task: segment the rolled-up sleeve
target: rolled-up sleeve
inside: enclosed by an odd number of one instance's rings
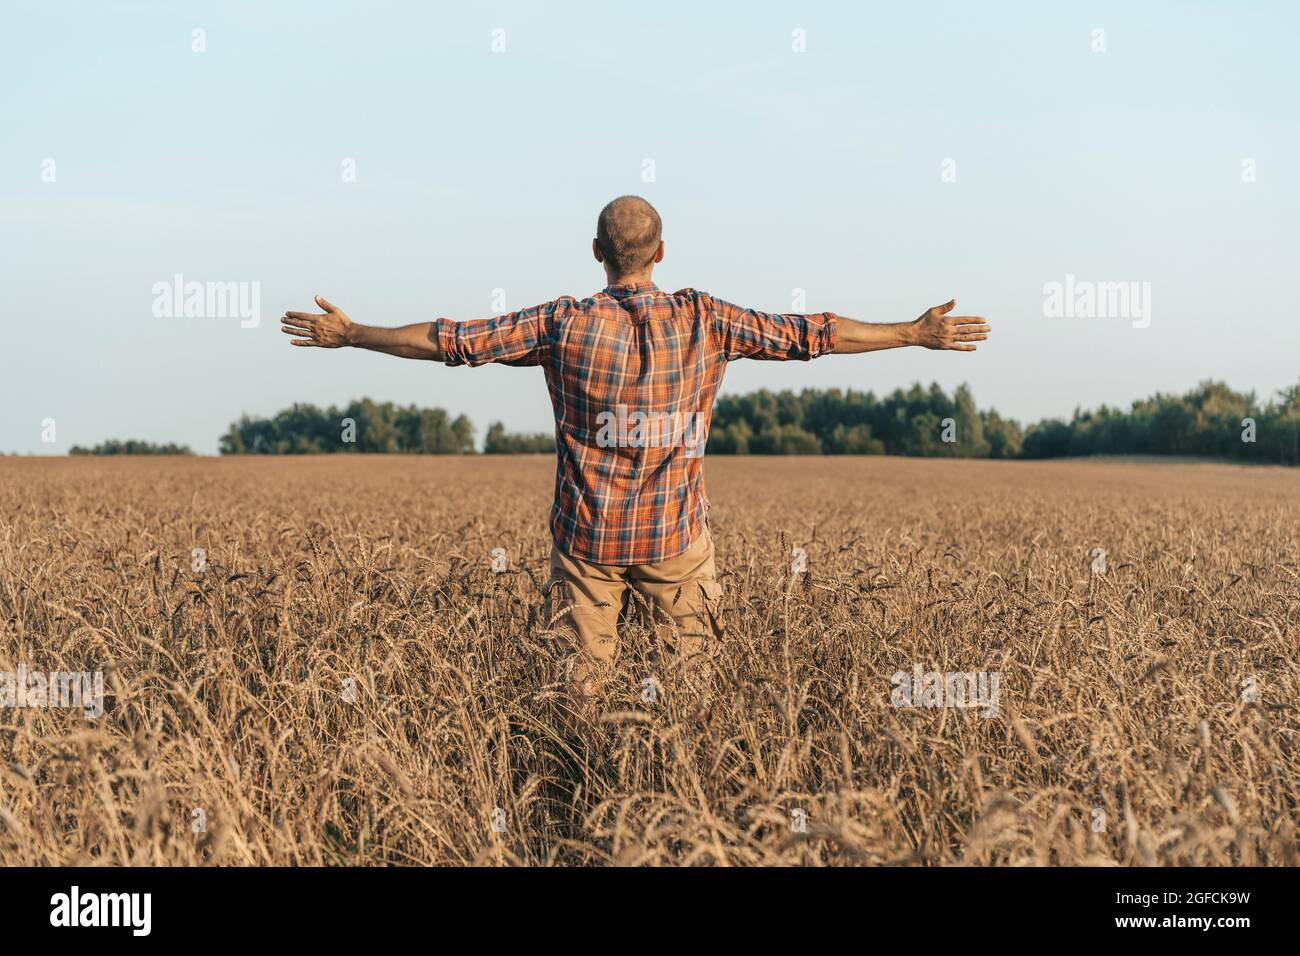
[[[508,314],[483,319],[462,321],[440,318],[435,321],[438,341],[446,366],[466,365],[473,366],[494,363],[516,366],[534,366],[544,364],[549,356],[556,311],[562,300],[558,300]]]
[[[712,326],[719,347],[728,361],[743,358],[762,360],[808,360],[833,351],[835,346],[836,326],[834,313],[798,314],[777,314],[742,308],[731,303],[708,296],[703,304],[711,313]]]

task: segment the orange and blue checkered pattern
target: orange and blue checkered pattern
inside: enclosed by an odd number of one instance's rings
[[[614,419],[693,423],[695,434],[707,435],[713,403],[728,361],[743,358],[766,360],[807,360],[834,350],[835,314],[774,314],[739,307],[690,288],[667,295],[651,282],[612,286],[584,300],[567,297],[509,314],[473,321],[436,320],[438,340],[446,364],[475,366],[491,362],[516,366],[542,366],[555,414],[557,450],[556,490],[549,523],[555,542],[566,554],[592,563],[621,566],[657,563],[685,552],[701,532],[708,503],[703,487],[702,461],[684,429],[608,427]]]

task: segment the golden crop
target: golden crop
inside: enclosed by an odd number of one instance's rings
[[[647,630],[632,619],[620,650],[621,683],[599,727],[572,738],[560,711],[566,645],[543,606],[553,462],[541,458],[332,456],[307,458],[0,460],[0,671],[103,671],[104,716],[49,705],[0,708],[0,864],[1127,864],[1296,865],[1300,812],[1300,480],[1294,470],[1182,464],[874,459],[709,459],[706,469],[729,631],[712,684],[699,693],[654,658]],[[919,671],[997,673],[999,711],[894,706],[891,675]],[[493,572],[495,548],[505,549],[507,571]],[[807,570],[791,571],[799,547]]]

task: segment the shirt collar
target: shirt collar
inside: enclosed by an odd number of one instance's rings
[[[604,291],[611,296],[617,299],[626,298],[635,295],[660,291],[653,281],[642,282],[623,284],[615,284],[606,287]]]

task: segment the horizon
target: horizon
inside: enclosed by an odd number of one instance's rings
[[[1226,388],[1235,395],[1245,398],[1262,411],[1286,396],[1281,392],[1264,397],[1252,390],[1237,390],[1221,380],[1206,379],[1186,393],[1156,393],[1130,401],[1127,405],[1108,403],[1088,408],[1076,407],[1069,416],[1040,418],[1026,421],[1003,415],[994,407],[980,407],[977,396],[970,394],[980,416],[995,415],[1013,425],[1026,435],[1038,427],[1056,423],[1068,424],[1108,411],[1123,415],[1132,415],[1139,405],[1172,398],[1183,399],[1198,391],[1218,386]],[[120,442],[139,442],[143,444],[170,445],[190,450],[181,454],[203,457],[228,457],[243,454],[274,454],[299,455],[348,453],[373,455],[392,454],[484,454],[489,432],[502,421],[488,421],[481,427],[474,419],[465,416],[469,423],[474,446],[471,452],[384,452],[340,449],[336,451],[267,453],[255,452],[196,451],[188,443],[172,441],[151,442],[131,436],[114,436],[92,445],[74,445],[64,452],[47,454],[0,451],[0,455],[35,457],[64,457],[78,454],[96,456],[102,454],[93,450],[103,443]],[[762,393],[778,395],[782,392],[824,394],[839,392],[848,396],[857,394],[882,402],[918,389],[928,391],[940,386],[936,380],[928,384],[918,380],[909,386],[902,386],[877,394],[873,390],[843,389],[837,387],[772,390],[765,388],[727,396],[733,398]],[[1218,461],[1226,463],[1275,464],[1267,460],[1257,462],[1192,454],[1133,451],[1129,452],[1093,452],[1086,455],[1061,457],[1143,458],[1194,461]],[[333,410],[343,412],[349,404],[374,400],[362,395],[339,405],[320,406],[310,402],[300,402],[264,415],[243,413],[231,422],[226,434],[244,419],[269,421],[279,414],[297,407],[310,408],[321,411]],[[450,422],[457,417],[441,407],[412,404],[387,403],[395,407],[444,412]],[[506,428],[506,437],[553,437],[554,429],[533,432],[513,432]],[[840,454],[855,455],[913,457],[890,452],[845,452]],[[763,457],[768,452],[715,452],[714,456],[739,454]],[[494,452],[505,455],[536,454],[552,455],[552,451],[526,452]],[[159,455],[155,452],[104,453],[107,457],[137,454]],[[956,390],[969,389],[968,383],[960,383],[951,396],[955,398]],[[1016,456],[1005,460],[1043,460]],[[775,453],[777,457],[791,457],[787,454]],[[1300,379],[1293,388],[1300,390]],[[829,454],[818,451],[814,456]],[[224,436],[218,436],[218,446]]]

